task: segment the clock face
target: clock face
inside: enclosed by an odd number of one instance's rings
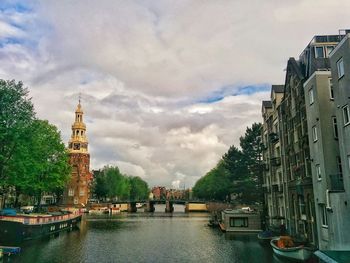
[[[74,143],[73,148],[75,150],[80,150],[80,143]]]

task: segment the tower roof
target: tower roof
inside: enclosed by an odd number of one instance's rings
[[[80,99],[79,98],[79,103],[78,104],[75,112],[78,113],[83,113],[83,111],[80,103]]]

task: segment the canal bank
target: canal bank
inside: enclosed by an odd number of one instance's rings
[[[175,212],[171,214],[164,213],[163,207],[156,207],[156,213],[136,213],[130,214],[124,213],[112,216],[104,215],[84,216],[82,221],[80,230],[67,233],[62,233],[59,237],[39,240],[25,243],[22,248],[22,252],[20,256],[12,258],[10,262],[98,262],[235,262],[279,263],[284,261],[274,256],[270,247],[260,245],[255,234],[228,234],[207,226],[209,215],[205,213],[183,213],[181,207],[175,207]]]

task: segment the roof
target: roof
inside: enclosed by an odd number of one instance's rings
[[[262,101],[262,106],[266,108],[272,108],[272,102],[270,101]]]
[[[284,91],[284,85],[272,85],[271,91],[275,92],[276,93],[283,93]]]

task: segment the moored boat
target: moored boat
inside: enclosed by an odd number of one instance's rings
[[[34,239],[53,234],[55,234],[61,231],[68,230],[75,228],[81,220],[81,213],[77,212],[58,212],[50,214],[9,214],[9,213],[0,215],[0,244],[9,246],[16,245],[22,242],[22,241]]]
[[[19,254],[21,250],[21,248],[19,247],[12,247],[4,246],[0,246],[0,249],[4,255],[12,255]]]
[[[305,261],[309,259],[311,257],[313,253],[313,249],[305,246],[303,245],[295,245],[291,238],[288,236],[280,236],[282,237],[272,239],[270,242],[271,245],[274,253],[279,256],[281,256],[290,259],[301,261]]]

